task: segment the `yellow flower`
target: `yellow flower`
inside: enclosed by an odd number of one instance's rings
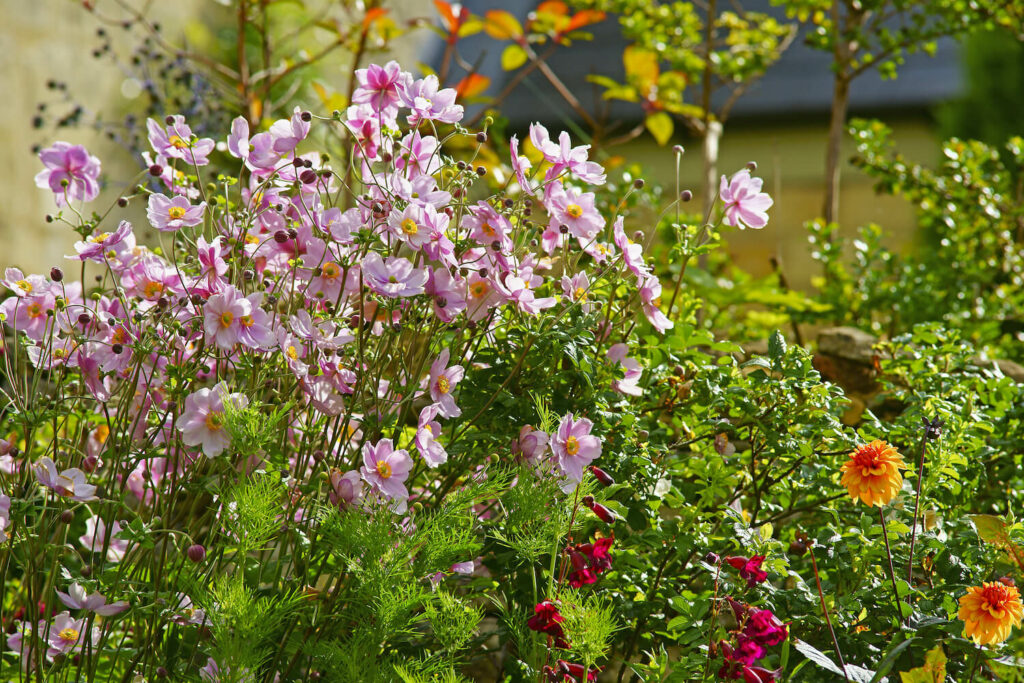
[[[999,643],[1007,639],[1013,627],[1020,625],[1024,611],[1017,588],[1000,582],[984,582],[982,586],[969,588],[968,593],[959,599],[960,607],[958,616],[965,624],[963,635],[971,638],[979,645]]]
[[[852,499],[859,499],[869,506],[881,506],[890,502],[901,490],[903,480],[899,470],[908,468],[898,451],[886,442],[879,439],[858,448],[851,456],[849,461],[841,467],[843,474],[841,483],[847,488]]]

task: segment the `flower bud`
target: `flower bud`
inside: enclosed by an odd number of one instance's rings
[[[683,190],[680,194],[680,198],[682,202],[688,202],[692,200],[693,194],[691,190],[687,189],[688,190]]]
[[[61,522],[64,524],[70,524],[74,519],[74,511],[70,509],[66,509],[61,512],[59,517]]]
[[[165,118],[165,124],[169,126],[174,124],[175,121],[173,116],[168,114]]]
[[[482,143],[486,142],[487,138],[487,134],[482,131],[476,133],[475,139],[478,143]]]
[[[753,172],[757,169],[757,165],[756,161],[750,161],[746,164],[746,167],[749,171]]]
[[[591,495],[587,495],[583,497],[582,502],[583,505],[589,508],[593,507],[595,503],[595,498]]]
[[[89,455],[83,460],[82,465],[83,470],[88,473],[92,473],[99,466],[100,462],[98,456],[94,455]]]
[[[194,544],[187,549],[187,556],[190,561],[197,564],[203,561],[206,556],[206,550],[201,544]]]
[[[277,230],[274,234],[274,240],[279,243],[283,244],[283,243],[287,242],[288,238],[288,234],[283,230]]]
[[[599,519],[608,524],[614,523],[615,519],[615,515],[610,509],[603,505],[596,502],[590,509]]]
[[[161,175],[163,171],[163,167],[158,164],[154,164],[149,167],[148,171],[151,176],[157,177]]]
[[[704,560],[708,565],[717,565],[720,561],[720,556],[713,552],[709,552],[705,555]]]
[[[300,115],[301,120],[305,122],[310,122],[312,117],[311,112],[307,111],[302,111]]]
[[[589,468],[591,472],[600,483],[605,486],[610,486],[615,483],[614,479],[606,472],[597,466],[590,466]]]
[[[117,201],[117,204],[120,208],[124,208],[128,206],[129,202],[128,198],[124,197],[119,197]]]
[[[299,178],[302,183],[307,184],[312,184],[316,182],[318,177],[315,171],[309,170],[305,170],[300,174]]]
[[[645,184],[645,181],[641,178],[637,178],[639,179],[634,180],[633,185],[634,189],[639,190],[643,188]]]
[[[62,270],[58,267],[52,267],[50,273],[50,278],[55,282],[59,282],[63,280],[64,275]]]

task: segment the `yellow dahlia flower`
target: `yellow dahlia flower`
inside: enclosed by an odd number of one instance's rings
[[[982,586],[969,588],[968,593],[959,599],[960,607],[958,616],[965,624],[963,635],[971,638],[979,645],[999,643],[1007,639],[1013,627],[1020,625],[1024,611],[1017,588],[1000,582],[984,582]]]
[[[869,506],[881,506],[890,502],[901,490],[903,480],[899,470],[908,468],[898,451],[886,442],[878,439],[858,448],[851,456],[849,461],[841,467],[843,474],[841,483],[847,488],[852,499],[859,499]]]

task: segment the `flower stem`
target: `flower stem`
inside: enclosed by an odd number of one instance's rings
[[[843,673],[844,679],[849,683],[849,678],[847,673],[844,659],[841,653],[837,638],[827,609],[819,574],[814,554],[812,541],[809,552],[816,581],[817,589],[823,614],[834,644],[836,651]]]
[[[897,615],[902,621],[902,611],[896,583],[891,551],[887,533],[886,521],[884,515],[883,509],[879,507],[879,515],[887,554],[889,573],[893,591],[893,596],[897,609]]]
[[[912,575],[914,564],[914,550],[920,505],[926,451],[929,438],[937,438],[941,433],[941,421],[936,418],[930,421],[925,418],[919,461],[917,471],[917,481],[915,507],[912,525],[908,564],[908,584],[913,585]]]

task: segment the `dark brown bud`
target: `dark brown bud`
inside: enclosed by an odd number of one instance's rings
[[[187,550],[187,556],[190,561],[197,564],[203,561],[206,556],[206,550],[201,544],[193,544]]]

